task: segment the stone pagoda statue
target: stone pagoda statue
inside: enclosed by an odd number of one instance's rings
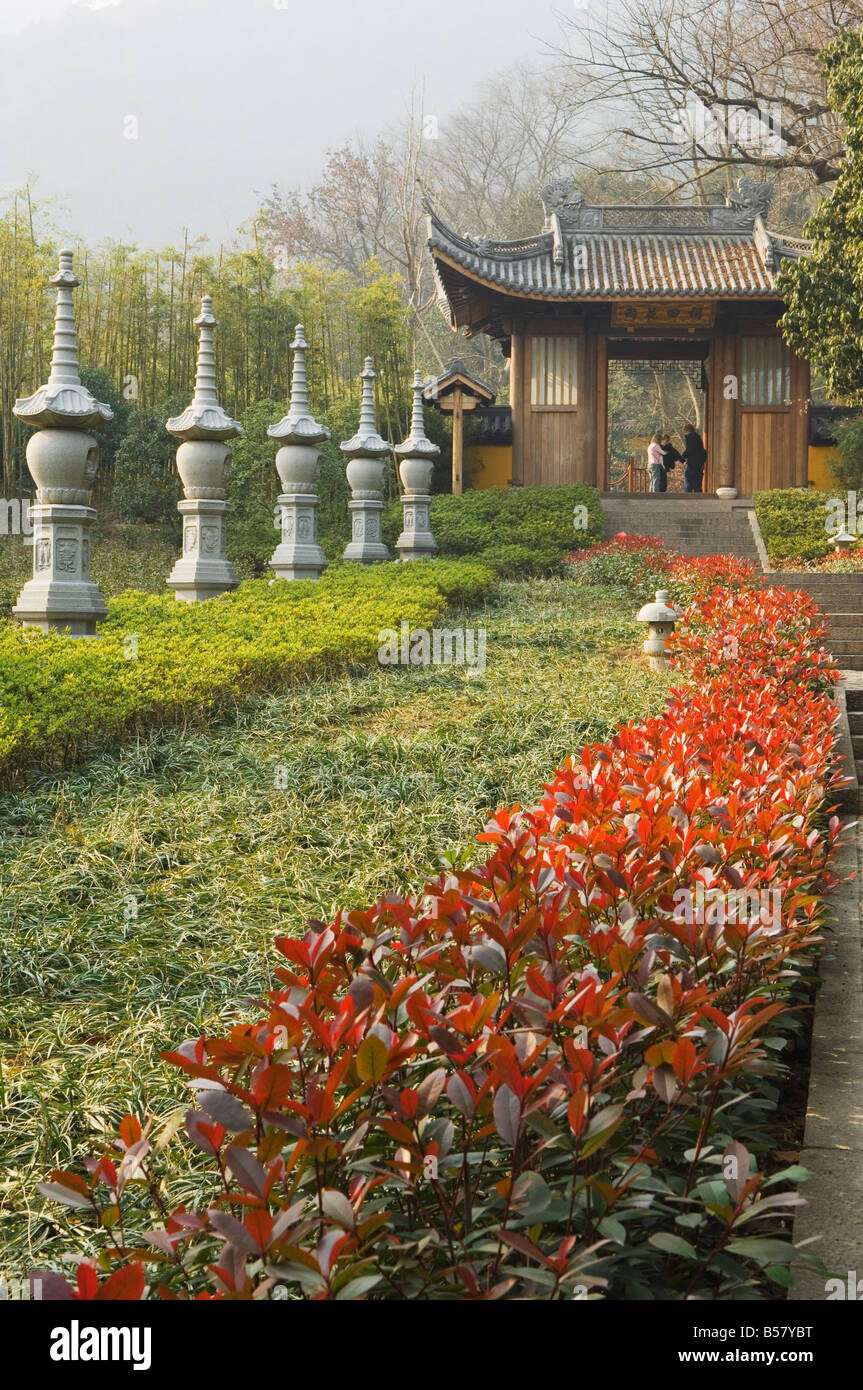
[[[236,588],[240,580],[226,556],[226,522],[230,507],[226,499],[226,486],[230,469],[231,451],[227,441],[243,434],[242,425],[228,416],[219,403],[216,384],[213,331],[219,322],[213,316],[211,295],[202,298],[202,312],[194,321],[200,331],[195,389],[192,402],[182,414],[167,421],[166,430],[182,441],[177,451],[177,468],[184,487],[184,499],[177,504],[183,520],[183,550],[167,581],[177,598],[189,602],[203,600]]]
[[[430,529],[430,489],[435,460],[439,457],[440,448],[426,437],[423,410],[423,378],[418,370],[414,377],[414,396],[411,431],[409,437],[393,451],[399,460],[399,472],[404,489],[403,500],[403,529],[396,544],[402,560],[433,557],[438,548]]]
[[[28,398],[16,400],[12,413],[36,431],[27,444],[27,463],[38,492],[30,513],[33,526],[33,578],[24,585],[13,612],[25,626],[68,631],[73,636],[95,636],[96,622],[106,616],[107,609],[99,589],[90,579],[90,529],[97,516],[91,504],[93,482],[98,468],[98,442],[90,432],[113,418],[111,407],[97,400],[81,383],[78,364],[72,292],[80,283],[72,271],[73,252],[61,249],[58,272],[49,282],[56,287],[56,309],[52,359],[48,382]]]
[[[318,579],[328,563],[317,541],[317,481],[320,471],[320,454],[316,446],[330,438],[330,431],[313,419],[309,409],[305,354],[308,348],[302,324],[297,324],[292,346],[294,359],[289,413],[277,424],[267,429],[268,436],[279,441],[281,446],[276,456],[276,466],[282,485],[282,491],[277,500],[280,520],[281,541],[269,562],[277,577],[287,579]]]
[[[383,488],[385,469],[384,459],[392,452],[391,445],[378,434],[375,411],[374,382],[376,378],[372,358],[368,356],[361,377],[363,383],[362,402],[358,432],[339,446],[349,460],[346,470],[348,482],[352,490],[352,500],[348,503],[352,524],[352,538],[342,558],[368,564],[391,559],[382,539]]]

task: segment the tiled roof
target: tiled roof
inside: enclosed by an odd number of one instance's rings
[[[592,299],[664,296],[774,296],[776,274],[781,256],[801,254],[807,243],[793,244],[766,231],[760,221],[748,230],[693,229],[621,230],[611,228],[551,230],[517,243],[495,243],[486,239],[459,237],[432,213],[430,217],[429,243],[443,293],[449,299],[461,270],[487,286],[522,297],[554,299]]]

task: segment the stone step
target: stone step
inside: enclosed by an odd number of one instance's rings
[[[863,655],[849,654],[842,656],[841,660],[837,661],[840,670],[855,671],[859,671],[863,670]]]
[[[850,579],[846,576],[838,575],[833,577],[814,580],[803,573],[784,572],[767,575],[769,583],[775,586],[801,588],[813,593],[821,593],[855,595],[863,594],[863,575],[859,583],[856,577]]]
[[[863,712],[863,688],[850,688],[845,691],[846,706],[850,717],[851,713]]]
[[[605,535],[608,540],[620,531],[632,536],[655,536],[667,547],[689,557],[724,554],[759,565],[758,555],[748,518],[747,504],[733,504],[703,495],[684,494],[685,504],[678,503],[679,494],[630,494],[602,499],[606,520]],[[662,504],[673,497],[674,501],[669,507]]]
[[[859,710],[849,709],[848,714],[849,726],[852,736],[852,740],[858,737],[863,741],[863,707]],[[858,692],[846,692],[846,699],[853,693],[859,693]],[[863,692],[859,692],[862,696]]]
[[[831,636],[828,642],[829,649],[837,659],[841,656],[858,653],[863,655],[863,642],[859,638],[834,638]]]
[[[752,507],[752,497],[742,496],[729,500],[720,499],[710,494],[687,493],[677,490],[659,495],[648,491],[638,491],[627,493],[617,491],[601,492],[603,506],[612,505],[629,506],[636,502],[652,506],[658,506],[665,502],[685,505],[691,508],[701,508],[722,511],[736,509],[746,510]]]

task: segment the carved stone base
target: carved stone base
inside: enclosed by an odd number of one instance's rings
[[[90,550],[89,531],[98,514],[90,506],[37,502],[32,504],[30,514],[33,525],[33,578],[24,585],[12,614],[26,626],[47,630],[67,630],[71,636],[94,636],[97,622],[107,617],[107,608],[99,588],[90,580]]]
[[[289,580],[304,579],[317,580],[327,565],[326,557],[317,542],[317,509],[320,501],[314,493],[282,493],[277,500],[281,513],[281,540],[269,563],[277,577]]]
[[[188,602],[202,601],[234,589],[239,585],[239,578],[226,556],[226,520],[230,507],[226,501],[214,499],[189,499],[178,502],[178,509],[183,518],[183,554],[173,567],[167,583],[174,590],[176,598]]]
[[[416,494],[408,493],[403,498],[403,530],[396,543],[396,548],[403,561],[433,557],[437,552],[438,546],[430,530],[430,496],[426,494]]]
[[[343,559],[368,564],[390,560],[390,553],[382,542],[381,519],[383,508],[383,499],[373,499],[351,500],[348,505],[352,522],[352,539],[344,552]]]

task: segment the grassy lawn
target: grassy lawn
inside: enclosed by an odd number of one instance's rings
[[[225,1024],[244,996],[269,988],[276,959],[273,936],[299,931],[305,918],[365,904],[386,891],[415,891],[444,865],[446,855],[481,856],[473,840],[496,805],[537,800],[544,781],[564,757],[661,704],[668,682],[646,670],[632,596],[620,590],[576,588],[563,579],[501,585],[487,607],[447,618],[448,625],[487,628],[487,670],[469,676],[463,668],[360,669],[255,701],[202,732],[164,731],[61,776],[32,776],[26,790],[4,797],[0,814],[0,1062],[0,1271],[57,1261],[72,1240],[48,1220],[35,1184],[56,1164],[77,1164],[92,1135],[129,1107],[168,1118],[186,1108],[177,1072],[159,1062],[158,1051]]]

